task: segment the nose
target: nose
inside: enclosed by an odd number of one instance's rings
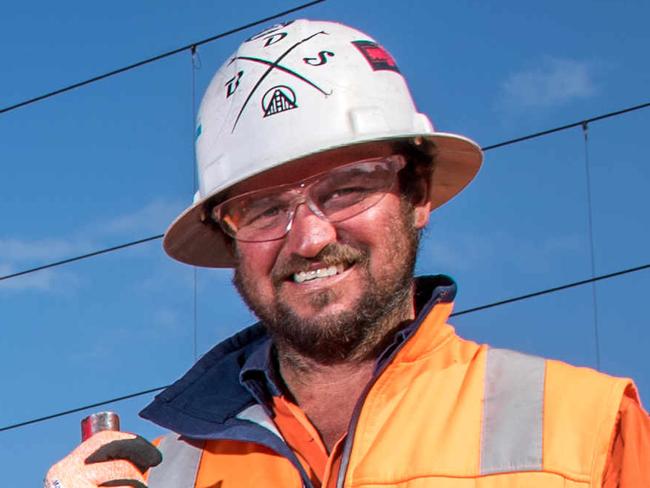
[[[291,227],[286,237],[285,246],[288,252],[307,258],[311,258],[317,255],[325,246],[336,241],[337,236],[335,227],[329,222],[317,216],[309,207],[305,202],[298,205],[295,211]]]

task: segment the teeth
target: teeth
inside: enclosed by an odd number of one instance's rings
[[[326,268],[320,268],[316,270],[304,271],[296,273],[293,276],[294,281],[297,283],[301,283],[312,280],[317,279],[333,276],[343,271],[343,265],[336,266],[330,266]]]

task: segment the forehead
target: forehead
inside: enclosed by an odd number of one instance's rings
[[[263,189],[275,186],[294,183],[343,165],[371,158],[388,156],[396,152],[393,144],[388,142],[376,142],[376,143],[330,150],[293,161],[251,177],[235,185],[228,191],[227,199],[244,193]]]

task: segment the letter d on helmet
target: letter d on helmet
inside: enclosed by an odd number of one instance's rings
[[[391,55],[368,35],[339,23],[297,20],[271,27],[245,41],[215,74],[203,98],[197,118],[196,147],[199,187],[194,204],[174,221],[165,235],[164,248],[170,256],[185,263],[211,267],[230,267],[235,264],[227,239],[216,226],[205,218],[207,203],[222,199],[226,191],[235,184],[260,173],[307,156],[345,147],[384,141],[430,140],[435,146],[435,170],[430,197],[433,209],[440,206],[462,190],[474,177],[482,162],[482,153],[475,143],[461,136],[436,132],[427,116],[417,112],[405,81]]]

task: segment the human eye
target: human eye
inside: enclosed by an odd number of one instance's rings
[[[332,191],[329,197],[332,200],[348,198],[352,198],[356,196],[363,195],[369,191],[368,187],[359,185],[357,186],[348,186],[340,187]]]
[[[241,227],[249,226],[257,228],[265,228],[275,225],[287,212],[288,207],[286,203],[276,200],[265,200],[254,202],[247,206],[243,213]]]
[[[351,205],[365,198],[373,190],[364,181],[352,179],[351,181],[344,182],[342,181],[321,189],[320,196],[318,200],[320,205],[326,207],[343,207]]]

